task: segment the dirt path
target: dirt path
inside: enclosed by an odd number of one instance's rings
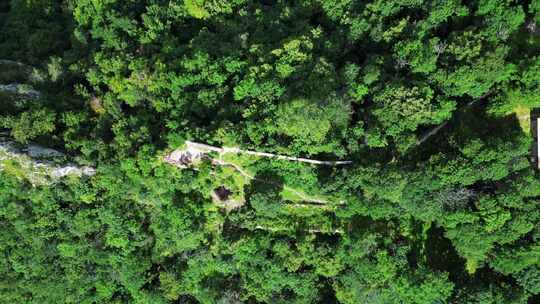
[[[342,234],[345,232],[341,229],[337,229],[326,231],[325,231],[318,229],[306,229],[308,230],[303,230],[304,232],[313,233],[332,234]],[[282,229],[278,228],[268,227],[260,225],[256,225],[254,229],[270,232],[278,232],[287,231],[287,229]],[[245,227],[241,227],[243,228],[250,229],[246,227]]]
[[[195,142],[186,141],[186,148],[182,150],[176,150],[164,157],[165,161],[178,167],[183,168],[187,167],[204,158],[208,158],[209,152],[218,152],[218,158],[211,158],[212,162],[217,165],[228,166],[232,167],[244,177],[251,180],[257,180],[265,183],[282,186],[284,190],[288,191],[296,195],[305,202],[317,205],[327,205],[331,203],[330,201],[310,196],[286,185],[282,185],[274,182],[257,178],[236,164],[229,162],[223,160],[223,155],[230,153],[238,154],[251,155],[261,157],[279,159],[290,161],[309,163],[319,165],[327,165],[334,166],[351,164],[353,161],[324,161],[293,157],[268,153],[251,151],[228,147],[217,147]],[[337,204],[341,205],[345,203],[341,201]]]
[[[253,176],[247,172],[239,166],[233,163],[227,162],[220,159],[213,159],[214,162],[219,165],[230,166],[234,168],[237,171],[243,176],[251,180],[255,180],[271,184],[278,185],[280,184],[269,181],[260,179]],[[325,205],[331,203],[328,201],[306,196],[305,194],[285,185],[282,185],[283,189],[292,192],[303,200],[311,203]]]
[[[421,145],[422,144],[430,138],[435,135],[449,123],[452,119],[453,118],[451,118],[446,121],[440,124],[431,130],[426,133],[417,141],[417,145]],[[483,96],[478,99],[475,100],[468,103],[464,106],[461,108],[456,110],[456,112],[458,112],[466,109],[470,107],[480,100],[481,100],[487,96],[490,92],[488,92]]]
[[[259,152],[247,150],[243,150],[235,147],[217,147],[199,143],[188,141],[186,141],[186,145],[188,150],[197,150],[206,153],[211,152],[209,151],[217,152],[221,155],[226,153],[250,155],[267,158],[272,158],[290,161],[299,162],[309,163],[319,165],[327,165],[331,166],[344,165],[352,164],[352,161],[348,160],[338,161],[326,161],[295,157],[270,153],[263,152]]]

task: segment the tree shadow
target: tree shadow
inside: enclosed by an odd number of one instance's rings
[[[255,193],[273,194],[279,194],[283,190],[284,186],[284,179],[277,172],[273,170],[266,169],[257,173],[249,186],[245,190],[245,195],[249,196]]]
[[[425,243],[425,253],[428,265],[434,269],[448,272],[450,277],[451,281],[456,282],[464,281],[463,274],[465,271],[465,260],[459,256],[450,240],[444,236],[444,229],[433,224],[427,233],[428,237]]]
[[[538,168],[539,164],[538,163],[539,159],[538,154],[538,120],[540,117],[540,108],[535,108],[530,110],[530,133],[534,140],[531,144],[531,148],[530,150],[531,152],[530,159],[534,166]]]

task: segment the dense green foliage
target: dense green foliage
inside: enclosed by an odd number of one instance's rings
[[[0,62],[0,84],[22,83],[43,93],[37,98],[0,92],[0,129],[22,144],[34,142],[65,151],[74,161],[98,168],[95,177],[67,178],[52,185],[36,186],[10,169],[14,165],[0,160],[0,283],[0,301],[7,303],[469,303],[482,304],[540,302],[540,179],[530,156],[534,141],[526,113],[540,106],[540,1],[497,0],[445,1],[397,0],[260,0],[11,0],[0,2],[0,59],[25,63]],[[186,140],[294,156],[329,160],[351,159],[352,165],[326,166],[235,155],[227,159],[256,177],[250,181],[232,168],[204,161],[196,168],[179,169],[162,161],[166,152],[181,147]],[[223,185],[246,204],[232,211],[219,208],[209,193]]]

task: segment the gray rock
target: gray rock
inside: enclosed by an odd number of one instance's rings
[[[88,167],[87,166],[81,167],[76,166],[72,164],[61,167],[55,168],[55,169],[51,171],[51,176],[56,177],[54,178],[59,178],[67,176],[79,176],[77,177],[86,176],[91,176],[95,175],[96,172],[94,168]]]
[[[41,92],[34,90],[30,85],[11,83],[13,84],[8,84],[6,85],[0,84],[0,92],[4,92],[18,95],[26,97],[33,99],[37,99],[41,97]]]
[[[50,160],[50,158],[65,157],[65,155],[56,150],[36,145],[30,145],[25,147],[21,147],[13,142],[1,137],[0,138],[0,171],[5,170],[7,165],[11,168],[10,172],[15,172],[26,179],[34,185],[46,185],[54,183],[59,179],[68,176],[80,177],[87,176],[92,176],[96,174],[96,169],[86,166],[80,166],[70,163],[62,165],[58,165]]]
[[[12,65],[17,66],[23,68],[29,68],[31,67],[23,63],[17,61],[2,59],[0,59],[0,65]]]
[[[531,33],[531,34],[536,36],[540,36],[540,26],[538,26],[534,20],[529,20],[529,21],[525,23],[525,29]]]
[[[44,158],[48,159],[66,156],[64,154],[56,150],[48,148],[33,144],[30,144],[27,149],[27,151],[28,155],[32,158]]]

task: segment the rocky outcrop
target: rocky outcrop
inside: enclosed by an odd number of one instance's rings
[[[33,67],[20,62],[10,60],[0,59],[0,83],[8,83],[12,82],[19,83],[26,83],[28,82],[33,83],[40,82],[42,79],[40,75],[41,74],[37,69]]]
[[[2,59],[0,59],[0,65],[11,66],[15,66],[22,69],[29,70],[33,69],[29,66],[23,63],[17,61]]]
[[[34,90],[31,86],[24,84],[10,83],[12,84],[3,85],[5,84],[0,84],[0,92],[8,93],[23,98],[38,99],[41,97],[41,93],[38,91]]]
[[[22,145],[10,140],[9,137],[0,134],[0,171],[4,171],[22,178],[29,180],[33,185],[51,184],[63,177],[72,176],[80,177],[85,176],[91,176],[95,174],[94,168],[83,166],[79,166],[70,162],[65,154],[53,149],[34,144]],[[36,70],[32,67],[16,61],[0,59],[0,71],[7,75],[10,81],[16,81],[9,77],[14,76],[19,80],[32,82],[32,74]],[[38,99],[43,95],[28,84],[12,83],[7,84],[0,84],[0,93],[6,93],[17,99]]]
[[[538,36],[540,36],[540,26],[538,26],[534,20],[530,20],[525,23],[525,29],[533,35]]]
[[[43,81],[43,75],[38,69],[20,62],[4,59],[0,59],[0,93],[7,93],[17,98],[39,99],[42,95],[39,91],[35,90],[32,86]]]
[[[96,172],[94,168],[86,166],[79,166],[73,163],[67,162],[67,157],[59,151],[34,144],[22,146],[6,138],[0,137],[0,170],[27,180],[35,186],[51,184],[56,182],[61,178],[69,176],[79,177],[88,176],[93,176]]]

